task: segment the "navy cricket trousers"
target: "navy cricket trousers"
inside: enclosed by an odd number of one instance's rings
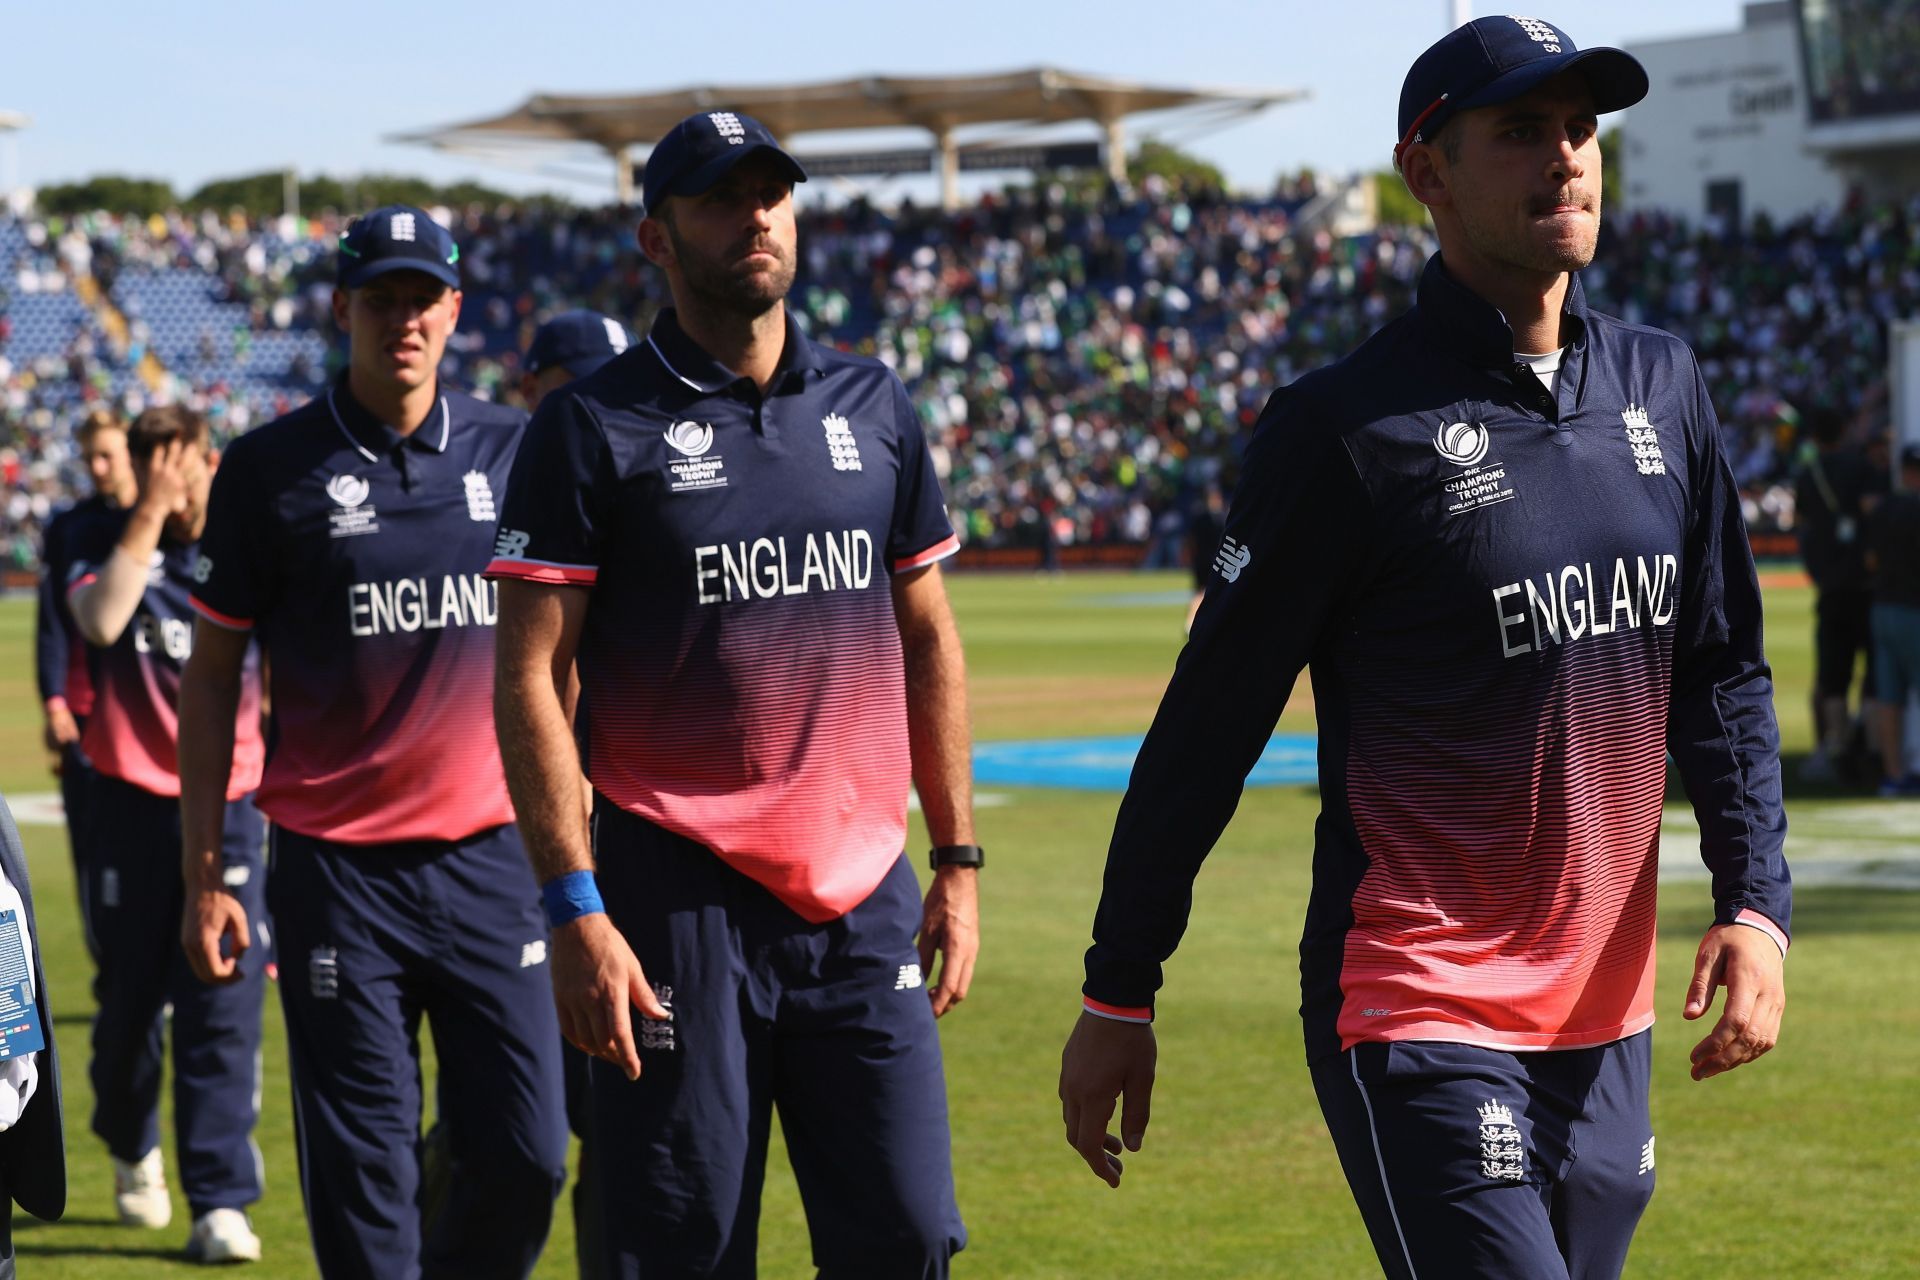
[[[508,824],[459,841],[347,847],[273,827],[271,882],[302,1186],[321,1275],[342,1280],[484,1279],[527,1276],[543,1248],[565,1171],[567,1133],[544,915],[517,831]],[[437,1055],[439,1117],[451,1162],[448,1195],[423,1240],[420,1194],[422,1088],[418,1033],[425,1015]]]
[[[954,1198],[947,1105],[939,1043],[913,940],[921,917],[919,886],[904,856],[864,902],[837,920],[813,926],[709,850],[596,799],[595,835],[598,882],[611,920],[631,944],[651,985],[675,1015],[669,1024],[633,1018],[643,1071],[634,1083],[606,1060],[593,1060],[591,1121],[598,1150],[610,1273],[625,1280],[754,1276],[760,1199],[773,1108],[777,1108],[810,1228],[814,1263],[825,1280],[944,1278],[966,1237]]]
[[[137,1161],[158,1144],[164,1008],[171,1003],[174,1107],[180,1183],[195,1217],[217,1208],[241,1208],[258,1200],[262,1192],[261,1159],[251,1137],[258,1117],[262,1012],[270,936],[265,908],[264,821],[249,796],[227,804],[222,852],[226,885],[247,910],[254,945],[239,960],[240,980],[230,985],[203,985],[192,973],[179,939],[184,896],[180,867],[182,834],[177,800],[98,773],[88,783],[85,915],[96,955],[96,1014],[89,1071],[96,1100],[91,1127],[118,1160]]]
[[[74,743],[62,749],[59,785],[69,838],[70,851],[83,928],[83,940],[97,965],[97,951],[91,933],[91,924],[87,903],[92,886],[87,864],[90,830],[88,825],[93,815],[93,791],[98,775],[89,757]]]
[[[1620,1275],[1634,1231],[1654,1190],[1654,1142],[1648,1108],[1651,1031],[1592,1048],[1517,1053],[1444,1042],[1364,1043],[1312,1064],[1315,1087],[1343,1167],[1385,1273],[1394,1280],[1607,1280]]]

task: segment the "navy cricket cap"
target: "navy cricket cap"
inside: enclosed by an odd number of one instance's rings
[[[1413,64],[1402,86],[1398,117],[1400,140],[1393,151],[1396,169],[1408,144],[1427,141],[1457,113],[1513,100],[1563,72],[1578,69],[1591,85],[1597,114],[1619,111],[1643,99],[1650,82],[1642,65],[1625,51],[1604,47],[1580,51],[1568,35],[1552,24],[1532,17],[1482,17],[1457,28],[1427,49]]]
[[[779,145],[771,132],[760,122],[744,114],[718,111],[693,114],[680,122],[655,144],[645,163],[643,182],[643,203],[651,214],[667,196],[693,196],[707,191],[745,157],[763,151],[770,152],[781,161],[788,176],[796,183],[808,180],[803,167]]]
[[[396,203],[356,217],[339,239],[338,282],[347,289],[358,288],[378,276],[397,270],[419,270],[458,290],[461,281],[457,266],[459,251],[449,232],[421,209]]]
[[[562,367],[578,378],[587,376],[632,345],[632,334],[616,320],[591,310],[574,310],[555,315],[538,328],[527,351],[525,364],[528,372],[536,374],[555,367]]]

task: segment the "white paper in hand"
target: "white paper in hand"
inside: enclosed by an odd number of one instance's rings
[[[14,1126],[37,1089],[36,1050],[44,1045],[32,981],[32,944],[22,897],[5,874],[0,871],[0,1022],[0,1054],[5,1060],[0,1065],[0,1132]]]
[[[37,1054],[29,1054],[7,1061],[0,1069],[0,1133],[10,1129],[19,1119],[37,1089]]]

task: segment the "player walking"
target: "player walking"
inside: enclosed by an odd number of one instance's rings
[[[444,389],[435,375],[461,309],[456,245],[423,210],[392,205],[356,219],[342,238],[333,316],[351,343],[348,371],[322,398],[233,442],[215,485],[193,602],[205,621],[182,695],[187,950],[205,977],[231,973],[218,948],[248,949],[250,916],[213,875],[213,780],[225,772],[235,679],[249,636],[257,636],[270,659],[275,746],[258,797],[273,826],[271,892],[304,1192],[319,1267],[328,1277],[525,1276],[540,1253],[565,1169],[557,1025],[546,973],[547,936],[505,788],[490,723],[495,593],[481,574],[524,415]],[[417,1202],[421,1100],[417,1035],[424,1014],[436,1039],[441,1116],[453,1165],[448,1201],[424,1241]]]
[[[966,995],[978,941],[963,661],[936,562],[956,549],[920,427],[899,381],[880,364],[811,343],[784,308],[797,254],[792,192],[803,171],[753,119],[717,111],[683,120],[648,157],[641,248],[666,273],[676,306],[661,313],[647,342],[544,401],[516,465],[492,572],[502,579],[498,721],[509,773],[554,928],[555,992],[568,1038],[594,1055],[592,1121],[604,1162],[609,1260],[621,1275],[751,1276],[771,1109],[778,1105],[822,1277],[942,1277],[965,1237],[954,1202],[944,1084],[934,1018]],[[577,652],[595,804],[591,846],[578,812],[578,766],[561,693]],[[909,755],[935,848],[935,878],[924,902],[904,854]],[[936,950],[944,955],[937,986],[921,989]]]
[[[108,553],[76,566],[67,604],[75,626],[94,648],[88,657],[95,704],[79,746],[97,771],[89,787],[83,907],[97,965],[90,1074],[95,1096],[93,1127],[111,1151],[122,1220],[157,1228],[171,1217],[159,1146],[160,1045],[170,1005],[175,1117],[181,1181],[194,1217],[187,1256],[202,1263],[257,1261],[262,1249],[244,1210],[262,1195],[261,1155],[252,1140],[258,1105],[265,950],[229,957],[233,980],[217,986],[199,982],[175,942],[183,895],[176,869],[181,833],[177,706],[181,676],[195,637],[189,595],[217,456],[204,418],[179,406],[144,411],[127,435],[139,497]],[[224,892],[258,918],[264,901],[264,823],[253,801],[264,757],[257,652],[244,646],[227,730],[235,745],[227,772],[215,784],[211,867]]]
[[[1321,733],[1321,814],[1302,957],[1304,1031],[1317,1094],[1380,1260],[1389,1276],[1616,1276],[1655,1178],[1648,1100],[1659,829],[1669,750],[1698,815],[1716,903],[1682,1012],[1697,1019],[1724,986],[1722,1018],[1691,1053],[1696,1080],[1738,1067],[1771,1049],[1779,1029],[1790,904],[1771,679],[1761,650],[1761,597],[1716,422],[1693,355],[1678,339],[1589,310],[1576,273],[1594,257],[1601,185],[1596,117],[1644,96],[1646,73],[1619,50],[1580,51],[1560,28],[1531,18],[1488,17],[1461,27],[1420,56],[1402,89],[1397,163],[1434,219],[1442,249],[1423,275],[1416,307],[1341,361],[1278,392],[1262,416],[1222,543],[1221,565],[1142,751],[1116,824],[1084,987],[1086,1009],[1064,1055],[1060,1090],[1068,1139],[1096,1173],[1118,1186],[1120,1149],[1139,1149],[1154,1072],[1153,995],[1186,923],[1193,877],[1231,812],[1302,665],[1310,664]],[[1105,1128],[1123,1093],[1119,1138]]]
[[[95,491],[52,517],[42,532],[42,572],[36,616],[36,677],[43,708],[45,745],[54,756],[84,919],[86,821],[92,810],[89,790],[95,771],[79,744],[94,702],[85,638],[77,631],[67,610],[66,592],[76,565],[100,560],[109,554],[138,495],[128,452],[126,423],[103,410],[95,410],[74,429],[74,441]]]

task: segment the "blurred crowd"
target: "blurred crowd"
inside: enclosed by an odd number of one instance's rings
[[[1434,242],[1426,228],[1382,227],[1361,236],[1336,236],[1310,218],[1312,189],[1287,189],[1260,201],[1191,194],[1156,180],[1128,192],[1047,184],[987,197],[958,213],[854,204],[803,213],[796,310],[814,335],[889,362],[911,388],[965,540],[982,547],[1145,544],[1151,563],[1173,563],[1190,520],[1232,476],[1233,463],[1269,391],[1345,351],[1406,307]],[[229,436],[299,403],[327,380],[340,357],[328,309],[337,218],[123,217],[102,213],[69,220],[0,219],[0,481],[0,558],[15,568],[34,565],[37,525],[81,485],[70,428],[91,406],[132,412],[159,399],[187,399]],[[1658,216],[1614,218],[1584,282],[1597,308],[1677,332],[1698,351],[1754,528],[1791,531],[1804,412],[1836,411],[1861,448],[1887,432],[1887,329],[1920,299],[1920,197],[1906,207],[1856,205],[1783,224],[1697,230]],[[539,320],[580,305],[622,317],[643,332],[665,292],[634,246],[630,210],[509,207],[445,212],[460,245],[466,302],[444,376],[494,399],[516,396],[520,351]],[[73,297],[64,344],[23,359],[11,351],[13,309]],[[186,343],[144,304],[161,276],[201,289],[211,301]],[[254,350],[275,335],[323,335],[279,364],[262,371]]]

